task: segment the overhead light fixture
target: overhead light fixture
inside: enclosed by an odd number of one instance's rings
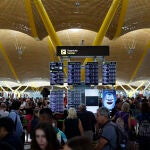
[[[20,60],[22,56],[24,51],[26,48],[23,44],[21,40],[19,40],[19,37],[18,39],[16,35],[14,36],[15,40],[15,44],[14,42],[15,48],[16,50],[19,58]]]
[[[75,2],[76,9],[75,13],[79,13],[79,9],[80,3],[79,4],[78,0]]]

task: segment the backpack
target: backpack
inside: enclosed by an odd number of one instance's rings
[[[150,137],[150,121],[148,120],[142,120],[139,125],[139,127],[138,132],[139,130],[138,134],[139,136],[144,137]]]
[[[117,145],[116,150],[127,150],[128,137],[125,131],[122,131],[117,125],[117,124],[112,123],[114,124],[112,124],[111,122],[111,124],[115,129],[117,137]]]
[[[123,118],[129,114],[125,113],[122,117],[121,115],[121,111],[119,114],[119,116],[116,120],[116,124],[118,127],[119,128],[122,130],[123,133],[125,130],[125,126],[124,119]]]
[[[56,132],[57,139],[61,145],[64,145],[67,141],[66,135],[58,128],[54,127],[54,129]]]

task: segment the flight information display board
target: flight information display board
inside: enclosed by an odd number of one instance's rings
[[[68,62],[68,85],[79,85],[81,82],[81,62]]]
[[[116,62],[104,62],[102,66],[102,84],[105,85],[115,85],[116,81]]]
[[[77,110],[78,110],[78,108],[81,103],[81,91],[77,90],[76,91],[68,90],[68,108],[73,107]]]
[[[50,85],[63,85],[64,83],[64,78],[63,67],[63,63],[59,62],[50,62]]]
[[[50,107],[53,112],[63,112],[64,111],[64,107],[63,100],[64,102],[63,94],[63,90],[60,90],[56,91],[51,91],[50,94]]]
[[[98,62],[87,62],[87,64],[85,66],[85,84],[90,85],[98,85]]]

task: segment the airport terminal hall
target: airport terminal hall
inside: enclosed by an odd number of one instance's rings
[[[0,150],[150,150],[150,0],[0,0]]]

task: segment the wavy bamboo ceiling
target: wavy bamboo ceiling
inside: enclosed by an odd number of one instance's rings
[[[25,82],[35,80],[49,81],[49,62],[53,57],[55,61],[57,58],[50,48],[47,37],[48,33],[45,28],[42,19],[41,19],[33,0],[4,0],[0,2],[0,48],[8,55],[9,63],[3,52],[0,53],[0,62],[1,66],[0,73],[0,80],[16,80],[16,78],[21,82]],[[125,0],[121,0],[119,5],[102,43],[102,45],[110,45],[110,56],[105,58],[106,60],[113,61],[117,61],[117,80],[128,83],[132,78],[132,81],[145,80],[150,80],[150,60],[149,62],[150,54],[149,50],[150,46],[150,28],[150,21],[149,16],[150,8],[150,4],[149,0],[129,0],[125,2]],[[80,45],[83,39],[85,45],[92,45],[93,42],[111,5],[113,0],[41,0],[62,44],[65,45]],[[28,2],[31,2],[31,8],[37,33],[37,38],[33,33],[33,28],[31,28],[31,22],[29,18],[29,9]],[[121,18],[123,21],[119,35],[120,37],[116,38],[118,27],[121,21],[119,18],[121,14],[125,14]],[[84,29],[76,32],[66,29],[70,29],[72,28],[77,28]],[[85,60],[75,58],[74,61],[83,61]],[[20,46],[22,50],[18,50],[17,46]],[[128,9],[125,9],[126,5]]]

